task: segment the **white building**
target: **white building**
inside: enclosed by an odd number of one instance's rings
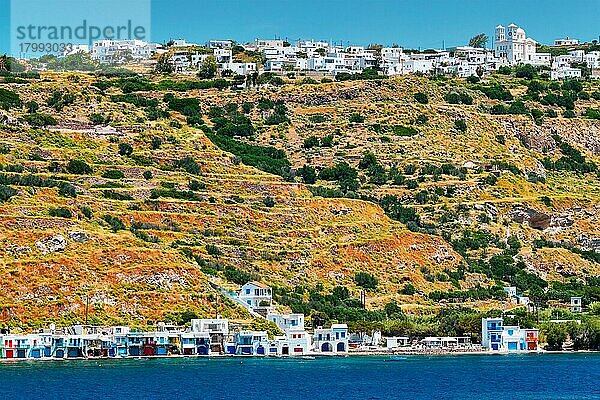
[[[572,312],[577,313],[581,313],[582,311],[582,297],[576,296],[570,298],[570,308]]]
[[[240,355],[266,355],[270,344],[268,340],[267,331],[250,331],[246,330],[244,331],[236,332],[235,339],[236,350],[235,354]]]
[[[384,337],[383,339],[387,348],[389,349],[393,349],[409,345],[410,341],[409,337]]]
[[[91,54],[92,59],[96,60],[102,63],[122,63],[130,61],[139,61],[148,59],[157,52],[158,45],[138,40],[101,40],[93,43]]]
[[[551,71],[551,79],[554,80],[576,79],[580,79],[582,76],[582,72],[579,68],[565,67],[553,67]]]
[[[526,31],[514,24],[510,24],[506,29],[503,25],[496,26],[495,43],[495,56],[502,59],[506,59],[510,65],[520,64],[541,65],[546,62],[546,56],[536,56],[537,51],[536,48],[537,42],[530,38],[526,38]]]
[[[254,310],[262,308],[270,308],[272,304],[272,291],[270,287],[259,282],[253,281],[247,283],[242,286],[238,294],[238,299],[248,307],[249,309]]]
[[[563,39],[556,39],[554,42],[554,46],[567,46],[578,45],[580,40],[567,37]]]
[[[315,351],[322,353],[346,353],[348,350],[348,328],[346,324],[334,324],[329,328],[318,328],[314,330],[313,339],[313,346]]]
[[[90,53],[90,46],[87,44],[71,44],[73,45],[67,47],[63,53],[63,57],[70,55],[73,55],[79,53],[86,53],[84,54]]]
[[[482,318],[482,347],[487,350],[501,352],[523,352],[538,351],[538,346],[539,330],[535,329],[531,329],[521,328],[517,326],[505,326],[503,323],[503,318]]]
[[[191,319],[191,332],[196,332],[208,334],[210,341],[210,353],[223,353],[225,349],[225,345],[224,343],[225,339],[229,334],[229,323],[227,319],[217,318],[213,319]]]
[[[306,331],[304,325],[304,314],[285,314],[271,313],[267,315],[267,319],[275,324],[284,332],[283,336],[275,337],[276,341],[275,345],[277,349],[277,354],[282,355],[300,355],[308,353],[312,347],[312,343],[310,335]]]
[[[219,48],[223,49],[228,48],[232,48],[234,43],[232,40],[210,40],[205,43],[205,47],[213,49]]]

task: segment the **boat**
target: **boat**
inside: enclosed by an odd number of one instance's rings
[[[317,358],[313,356],[302,356],[301,359],[306,360],[314,360]]]

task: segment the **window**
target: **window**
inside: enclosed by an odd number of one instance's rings
[[[246,289],[246,294],[249,295],[250,293],[250,289]]]

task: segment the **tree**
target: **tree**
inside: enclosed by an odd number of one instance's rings
[[[464,133],[467,131],[467,125],[464,119],[457,119],[454,124],[456,129]]]
[[[543,327],[542,330],[546,338],[546,341],[549,348],[555,350],[561,350],[563,344],[567,338],[567,332],[566,328],[564,324],[556,323],[549,323]]]
[[[169,74],[173,72],[174,70],[173,66],[169,61],[168,56],[165,54],[160,57],[155,68],[156,72],[164,74]]]
[[[414,94],[414,98],[418,103],[423,104],[427,104],[428,102],[428,96],[424,93],[420,92]]]
[[[469,41],[469,46],[472,47],[477,48],[481,48],[485,47],[485,46],[488,41],[488,37],[486,34],[482,33],[472,37]]]
[[[127,143],[120,143],[119,145],[119,149],[118,151],[121,156],[130,156],[133,152],[133,147],[131,144]]]
[[[80,160],[70,160],[66,168],[69,173],[81,175],[85,174],[88,175],[92,173],[93,171],[91,167],[84,161]]]
[[[373,275],[369,273],[365,272],[358,272],[355,276],[355,283],[359,286],[365,289],[376,289],[378,284],[378,279]]]
[[[314,167],[308,165],[304,165],[303,167],[298,170],[298,175],[301,176],[305,184],[314,184],[316,181],[317,177],[316,172]]]
[[[263,199],[264,206],[271,208],[275,206],[275,202],[273,198],[270,196],[268,196]]]
[[[218,69],[218,65],[214,57],[210,56],[203,61],[199,69],[198,77],[202,79],[211,79],[215,77]]]

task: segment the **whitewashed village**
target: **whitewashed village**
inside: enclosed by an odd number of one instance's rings
[[[0,331],[0,360],[38,359],[42,360],[144,357],[228,356],[267,356],[312,358],[319,355],[378,354],[437,354],[460,353],[522,353],[542,351],[539,341],[539,330],[504,324],[503,318],[482,318],[481,343],[474,343],[472,336],[454,337],[384,337],[376,330],[368,335],[350,332],[346,324],[333,323],[326,327],[316,326],[310,332],[305,325],[305,315],[297,313],[287,314],[276,312],[272,299],[272,289],[263,283],[251,281],[242,286],[238,292],[232,293],[222,290],[223,294],[248,311],[253,317],[265,320],[277,327],[281,335],[271,335],[266,331],[256,331],[246,330],[224,318],[191,319],[185,327],[159,322],[152,331],[135,330],[127,326],[96,326],[83,324],[66,327],[57,327],[53,324],[34,333],[13,334],[6,327]],[[520,306],[529,307],[528,298],[517,295],[516,287],[506,287],[507,302]],[[570,311],[577,313],[582,313],[581,297],[573,297],[571,301]]]
[[[101,63],[120,64],[135,62],[163,68],[167,65],[168,72],[183,74],[196,74],[208,61],[216,63],[218,75],[225,77],[269,73],[293,76],[297,73],[304,76],[342,76],[346,74],[359,74],[368,69],[385,76],[416,74],[445,74],[465,78],[472,76],[484,76],[503,67],[519,65],[530,65],[546,72],[549,78],[556,80],[565,79],[600,78],[600,51],[587,51],[576,48],[580,46],[579,40],[570,38],[556,39],[552,45],[540,47],[540,43],[527,36],[525,29],[513,24],[507,26],[497,25],[490,48],[485,48],[490,40],[484,33],[472,38],[470,45],[444,49],[406,50],[397,45],[386,47],[380,45],[362,46],[314,40],[299,40],[295,43],[280,39],[256,39],[253,43],[239,44],[231,40],[209,40],[203,45],[188,42],[182,39],[172,40],[165,44],[148,43],[140,40],[101,40],[89,45],[74,45],[64,56],[80,52],[88,53],[92,59]],[[540,51],[540,48],[560,49],[554,56],[552,52]]]

